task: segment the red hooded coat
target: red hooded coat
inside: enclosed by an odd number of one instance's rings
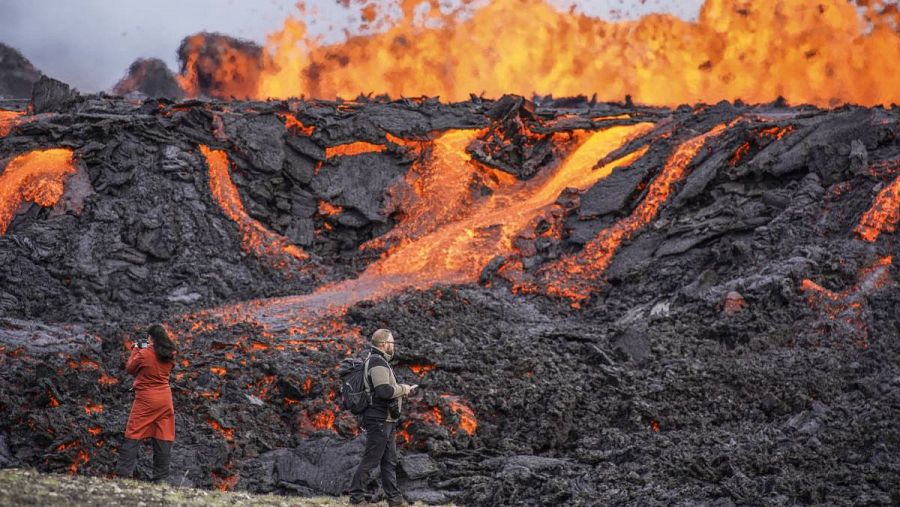
[[[133,348],[125,370],[136,377],[133,384],[136,395],[125,431],[126,438],[139,440],[150,437],[166,441],[175,441],[175,423],[173,401],[168,379],[175,362],[161,362],[157,357],[151,344],[146,348]]]

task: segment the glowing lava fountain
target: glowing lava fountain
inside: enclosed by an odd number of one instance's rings
[[[666,105],[741,99],[748,102],[767,102],[782,96],[790,102],[832,106],[847,102],[870,105],[900,102],[900,71],[893,62],[900,61],[900,35],[897,31],[897,7],[874,2],[783,0],[706,0],[696,21],[686,21],[670,15],[653,14],[634,21],[612,22],[573,12],[561,12],[543,0],[503,0],[469,4],[450,13],[436,2],[402,1],[403,18],[375,17],[376,3],[367,3],[364,18],[387,29],[380,33],[352,36],[342,43],[323,45],[309,34],[302,19],[288,17],[280,31],[270,34],[264,51],[243,52],[226,47],[217,66],[203,59],[204,33],[188,38],[183,63],[182,85],[188,94],[206,93],[220,98],[355,97],[361,93],[386,93],[394,97],[440,96],[443,100],[467,100],[471,92],[497,97],[507,93],[568,96],[597,94],[599,100],[619,100],[630,94],[639,103]]]

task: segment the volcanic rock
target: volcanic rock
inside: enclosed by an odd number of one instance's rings
[[[0,42],[0,97],[11,98],[30,98],[33,84],[39,80],[42,74],[17,50]]]
[[[623,359],[637,362],[641,362],[651,356],[650,342],[646,337],[647,332],[646,329],[636,328],[630,327],[612,340],[613,350]]]
[[[58,112],[56,113],[69,112],[73,107],[75,102],[79,97],[77,91],[73,90],[66,84],[60,81],[44,76],[41,76],[32,88],[31,97],[31,102],[34,114],[50,112]]]
[[[399,460],[399,464],[400,468],[407,477],[413,480],[421,479],[439,472],[439,468],[432,458],[425,454],[410,454],[401,456]]]
[[[358,464],[357,460],[364,447],[363,442],[358,439],[347,441],[340,441],[328,436],[323,436],[305,440],[302,445],[292,449],[279,449],[263,454],[256,460],[260,466],[271,470],[264,475],[271,477],[271,483],[258,485],[261,491],[287,490],[306,495],[315,495],[319,494],[340,495],[348,488],[349,479]]]
[[[518,96],[506,95],[491,106],[484,115],[493,120],[489,131],[482,140],[474,141],[467,150],[475,160],[515,175],[522,179],[529,179],[546,164],[552,160],[554,147],[549,134],[536,134],[531,131],[536,119],[534,115],[535,107],[534,103]]]
[[[393,157],[381,154],[363,154],[352,157],[340,157],[336,164],[324,164],[310,185],[314,192],[333,203],[346,208],[352,208],[360,212],[353,222],[357,228],[368,221],[384,222],[388,218],[383,214],[384,206],[384,197],[388,189],[393,186],[406,170],[406,166],[397,164]]]

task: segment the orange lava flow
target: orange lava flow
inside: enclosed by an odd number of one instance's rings
[[[632,126],[616,127],[593,133],[553,172],[527,181],[517,181],[510,185],[498,187],[492,195],[467,205],[467,200],[460,198],[453,202],[451,192],[450,207],[436,208],[426,204],[422,220],[444,224],[388,251],[354,282],[359,283],[380,279],[403,278],[411,285],[422,286],[440,282],[458,283],[475,281],[488,262],[497,255],[509,255],[514,249],[513,241],[516,235],[541,216],[566,188],[586,189],[610,174],[615,167],[627,165],[643,155],[644,149],[628,155],[601,168],[593,168],[599,160],[631,138],[649,130],[651,124],[640,124]],[[469,159],[464,150],[470,136],[451,131],[436,140],[434,154],[439,157],[433,168],[451,167]],[[438,201],[443,200],[442,185],[433,185],[425,194]],[[467,179],[453,184],[466,185]],[[406,224],[400,223],[397,229],[403,229]]]
[[[71,149],[48,149],[33,151],[17,156],[10,161],[0,175],[0,236],[5,233],[17,209],[23,202],[30,201],[45,207],[54,206],[64,193],[64,184],[67,178],[76,171]]]
[[[219,68],[208,70],[216,84],[210,92],[219,98],[254,96],[261,99],[300,96],[321,98],[354,97],[361,93],[386,93],[394,97],[438,96],[447,101],[467,100],[470,92],[496,98],[506,93],[598,96],[598,100],[621,100],[628,93],[639,103],[662,105],[742,99],[748,102],[767,102],[783,95],[789,102],[831,106],[846,102],[870,105],[900,102],[899,70],[893,62],[900,61],[900,38],[896,8],[879,1],[851,2],[844,0],[706,0],[694,22],[666,14],[650,14],[631,21],[610,21],[556,8],[546,0],[494,0],[490,2],[464,2],[456,9],[432,0],[406,0],[400,3],[404,17],[393,20],[388,13],[371,26],[387,26],[381,33],[350,36],[342,42],[325,46],[309,33],[302,18],[288,17],[279,31],[268,35],[264,58],[256,59],[233,51]],[[193,65],[200,57],[200,43],[187,55],[187,72],[180,80],[187,93],[196,95],[198,78]]]
[[[428,233],[453,220],[461,218],[473,203],[469,185],[479,168],[470,162],[470,156],[465,151],[467,146],[484,132],[479,130],[457,130],[447,132],[431,143],[433,149],[430,157],[417,160],[406,174],[405,183],[413,190],[412,194],[399,197],[403,215],[397,225],[385,234],[363,245],[363,249],[372,249],[381,248],[396,241],[407,242]]]
[[[425,141],[404,139],[393,135],[388,132],[384,135],[389,142],[412,149],[419,149]]]
[[[0,137],[5,137],[10,133],[13,127],[17,124],[19,119],[26,114],[24,111],[16,111],[0,110]]]
[[[716,136],[725,130],[726,126],[721,124],[712,129],[681,144],[668,159],[660,173],[653,181],[643,200],[628,217],[620,220],[612,226],[602,231],[584,246],[583,250],[576,255],[566,256],[541,270],[541,275],[547,281],[546,290],[548,294],[564,297],[577,302],[589,297],[593,289],[593,281],[598,279],[608,267],[615,253],[623,241],[630,239],[636,231],[650,222],[656,215],[660,207],[667,199],[673,185],[682,178],[688,165],[710,137]]]
[[[354,142],[327,147],[325,151],[326,158],[330,158],[336,156],[350,156],[368,153],[379,153],[384,151],[388,148],[384,145],[375,144],[363,141]]]
[[[557,167],[549,169],[526,181],[513,180],[497,184],[492,195],[475,198],[465,196],[471,176],[482,170],[470,159],[465,149],[478,132],[450,130],[435,140],[429,161],[419,168],[418,180],[412,180],[415,196],[409,213],[401,219],[391,232],[400,231],[396,244],[386,251],[357,278],[320,286],[313,294],[270,299],[252,304],[231,305],[217,310],[216,314],[226,319],[239,315],[285,332],[296,326],[310,327],[321,323],[313,313],[321,310],[343,312],[347,305],[364,300],[377,299],[407,288],[428,288],[437,283],[470,283],[476,280],[488,262],[497,255],[508,255],[515,251],[514,240],[518,234],[558,207],[554,202],[566,188],[586,189],[607,176],[617,167],[631,164],[646,152],[646,146],[601,167],[595,167],[597,162],[632,139],[649,131],[653,124],[641,124],[612,127],[603,131],[579,134],[582,143]],[[340,328],[324,330],[327,336],[358,337],[358,329]]]
[[[237,188],[231,179],[229,172],[229,163],[226,152],[219,150],[212,150],[201,144],[200,150],[207,162],[209,169],[209,181],[211,192],[225,214],[237,224],[242,235],[242,247],[260,257],[269,257],[281,254],[298,261],[304,261],[309,258],[308,254],[297,246],[292,244],[285,238],[269,230],[259,222],[251,218],[244,209]]]
[[[900,177],[897,177],[878,193],[872,205],[863,215],[854,231],[861,239],[873,243],[881,233],[892,233],[896,231],[897,224],[900,219]]]

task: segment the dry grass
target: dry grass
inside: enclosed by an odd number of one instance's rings
[[[115,480],[93,477],[46,474],[24,469],[0,469],[0,505],[32,506],[97,507],[114,505],[129,506],[243,506],[284,507],[302,505],[333,507],[350,505],[347,497],[291,497],[275,495],[259,495],[242,492],[222,492],[155,484],[130,480]],[[386,501],[379,504],[386,505]]]

